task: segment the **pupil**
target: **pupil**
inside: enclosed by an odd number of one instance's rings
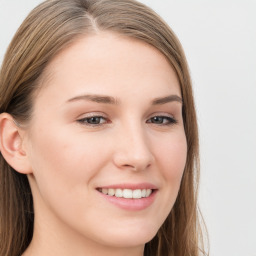
[[[162,123],[163,122],[163,118],[161,117],[153,117],[153,121],[156,123]]]
[[[98,117],[94,117],[90,118],[90,123],[97,124],[101,123],[100,122],[100,118]]]

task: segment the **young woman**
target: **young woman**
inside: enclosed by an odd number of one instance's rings
[[[0,240],[0,256],[22,256],[119,255],[198,256],[202,250],[197,201],[198,171],[198,139],[196,117],[190,79],[185,57],[178,39],[167,25],[149,8],[132,0],[47,0],[30,13],[17,32],[7,51],[0,73],[0,174]]]

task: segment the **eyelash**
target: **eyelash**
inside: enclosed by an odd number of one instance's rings
[[[111,122],[105,117],[100,115],[91,115],[93,116],[83,118],[76,121],[84,125],[96,127],[94,126],[101,126]],[[155,125],[164,126],[169,126],[175,124],[177,124],[177,120],[175,118],[168,116],[161,115],[157,115],[150,118],[145,122],[147,123],[151,123]]]

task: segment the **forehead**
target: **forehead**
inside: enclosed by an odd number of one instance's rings
[[[61,51],[50,63],[46,68],[45,77],[43,84],[42,91],[50,85],[53,90],[67,90],[71,93],[80,93],[80,90],[89,90],[93,89],[93,93],[108,93],[108,89],[118,91],[118,87],[121,91],[132,90],[135,92],[149,88],[155,87],[155,89],[160,91],[164,89],[168,90],[172,89],[178,94],[180,94],[180,88],[176,74],[166,58],[160,51],[144,42],[136,39],[130,38],[116,34],[107,32],[102,33],[80,38],[67,48]]]

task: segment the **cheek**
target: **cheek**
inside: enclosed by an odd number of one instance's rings
[[[80,133],[76,135],[69,132],[53,132],[48,130],[48,133],[39,133],[41,136],[31,136],[31,147],[30,154],[34,177],[31,185],[34,199],[38,209],[49,209],[44,205],[48,205],[59,218],[65,222],[76,224],[75,220],[82,218],[87,208],[94,204],[92,199],[94,190],[92,189],[94,178],[104,166],[107,158],[105,150],[97,140],[91,136],[87,137]],[[97,156],[101,156],[100,161]]]
[[[51,187],[56,191],[64,192],[74,187],[75,185],[79,184],[88,185],[82,183],[88,183],[95,176],[97,172],[104,164],[104,156],[103,149],[100,144],[95,141],[95,138],[85,137],[80,134],[75,135],[67,131],[59,129],[59,132],[47,130],[47,133],[42,131],[31,135],[30,160],[35,178],[39,186],[43,189],[43,186],[47,186],[47,190]],[[98,161],[97,156],[102,155],[101,161]],[[40,136],[36,135],[40,133]]]
[[[162,173],[164,177],[166,182],[170,182],[174,183],[176,182],[180,182],[185,167],[187,155],[187,144],[185,136],[186,135],[182,133],[178,135],[180,136],[172,136],[172,138],[168,140],[165,140],[165,142],[159,149],[158,153],[158,157],[161,167]]]
[[[162,212],[167,216],[171,210],[176,199],[179,191],[181,181],[186,163],[187,153],[187,145],[186,138],[184,133],[181,133],[177,136],[173,136],[164,142],[160,148],[159,146],[158,155],[159,171],[161,175],[163,187],[162,195],[163,201],[167,203],[161,205]]]

